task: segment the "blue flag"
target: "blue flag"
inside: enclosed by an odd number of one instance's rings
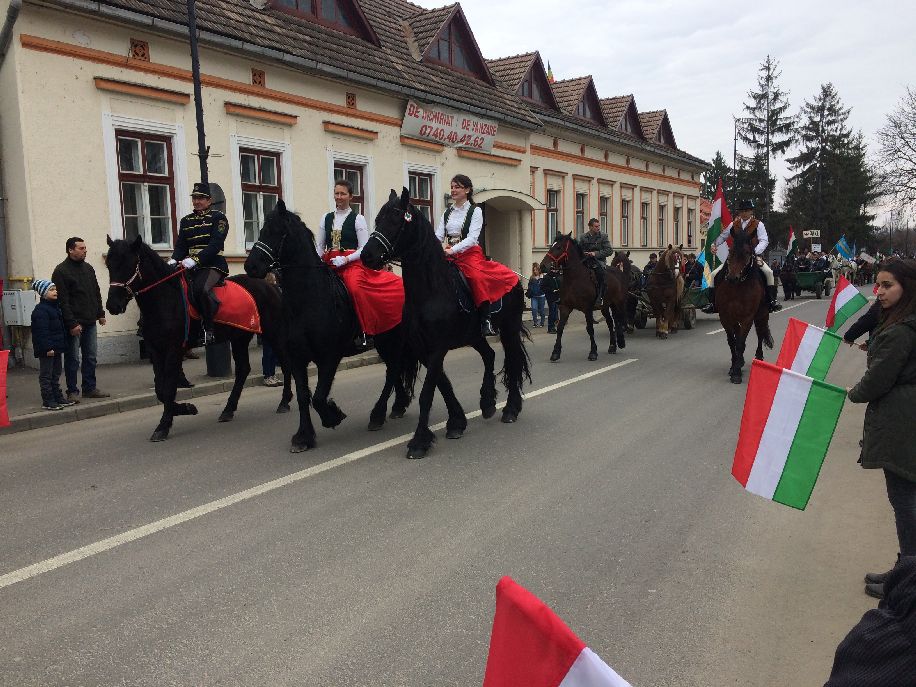
[[[834,247],[840,256],[848,260],[852,259],[853,253],[851,248],[845,238],[845,235],[843,235]]]

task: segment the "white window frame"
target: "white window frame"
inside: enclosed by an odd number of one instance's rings
[[[657,235],[658,247],[661,249],[665,248],[665,244],[667,243],[667,228],[666,224],[667,204],[658,204],[657,227]]]
[[[410,188],[409,179],[410,172],[431,175],[432,177],[432,218],[431,222],[434,230],[442,214],[445,208],[439,209],[438,204],[444,197],[441,185],[441,181],[440,168],[435,165],[423,164],[411,162],[404,162],[403,167],[403,187]],[[370,226],[371,231],[374,221]],[[368,217],[366,222],[369,223]]]
[[[375,182],[373,157],[368,155],[337,151],[331,146],[327,146],[327,173],[328,187],[326,208],[335,208],[334,193],[335,178],[334,173],[335,161],[344,164],[364,166],[363,187],[363,204],[362,213],[370,227],[374,226],[374,220],[376,211],[375,198]]]
[[[693,247],[695,238],[694,229],[695,209],[687,207],[687,243],[688,247]]]
[[[629,246],[630,225],[632,202],[632,198],[621,198],[621,206],[620,210],[621,214],[621,229],[620,242],[622,246]],[[624,213],[624,209],[626,209],[626,213]]]
[[[646,201],[642,200],[640,206],[640,239],[641,247],[649,247],[649,236],[650,230],[649,226],[651,218],[651,201]]]
[[[545,200],[545,229],[547,242],[546,246],[551,246],[556,239],[558,235],[562,233],[561,211],[562,195],[562,189],[554,188],[547,188]],[[555,193],[557,202],[556,206],[549,206],[550,193]],[[552,213],[556,220],[553,235],[551,235],[550,218]]]
[[[281,197],[286,205],[292,211],[295,207],[293,195],[292,174],[292,147],[289,142],[257,138],[234,134],[230,134],[230,163],[232,179],[232,193],[235,234],[235,245],[238,255],[245,255],[248,251],[245,240],[243,199],[240,156],[240,149],[255,149],[267,152],[280,153],[280,179]]]
[[[109,235],[114,239],[123,239],[124,235],[117,151],[116,130],[122,129],[171,138],[174,190],[175,196],[176,228],[181,218],[191,212],[190,185],[188,180],[187,155],[184,128],[182,124],[161,122],[116,114],[109,112],[102,112],[102,125],[103,145],[109,206]],[[173,247],[174,239],[170,230],[168,249]],[[156,250],[167,250],[164,245]]]

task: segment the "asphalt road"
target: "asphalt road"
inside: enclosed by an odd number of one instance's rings
[[[234,423],[216,424],[223,396],[198,399],[199,416],[179,419],[167,443],[147,442],[159,414],[151,408],[0,438],[0,685],[259,685],[480,685],[486,661],[497,580],[508,574],[550,604],[586,643],[635,686],[823,685],[836,645],[873,601],[862,594],[862,574],[889,566],[897,546],[881,475],[855,466],[864,408],[847,404],[809,509],[801,513],[745,493],[729,474],[745,389],[727,382],[728,348],[715,319],[700,317],[697,329],[657,342],[648,329],[630,337],[626,350],[609,357],[606,330],[599,326],[599,361],[589,364],[584,331],[569,330],[560,363],[547,363],[553,339],[538,329],[531,347],[535,376],[519,422],[511,426],[474,416],[460,441],[440,439],[426,460],[407,461],[404,447],[416,421],[416,407],[375,434],[365,431],[371,399],[383,380],[379,366],[341,372],[332,393],[349,417],[337,430],[319,429],[319,448],[304,454],[287,453],[296,417],[274,415],[278,389],[248,389]],[[472,350],[451,353],[446,366],[467,412],[476,411],[481,365]],[[842,347],[829,381],[849,387],[864,370],[864,353]],[[810,301],[771,318],[778,347],[788,315],[822,323],[827,301]],[[440,402],[433,419],[444,420]]]

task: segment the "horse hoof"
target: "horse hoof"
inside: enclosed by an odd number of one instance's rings
[[[195,416],[198,414],[198,410],[195,405],[191,403],[186,404],[186,414],[190,416]]]
[[[390,419],[400,419],[404,417],[406,413],[406,409],[400,408],[393,408],[389,416]]]
[[[488,419],[492,418],[496,411],[496,405],[492,405],[481,409],[483,418]]]
[[[223,423],[231,421],[234,417],[234,413],[225,411],[218,417],[218,422]]]
[[[368,431],[378,431],[382,429],[384,425],[384,421],[379,422],[379,421],[369,421],[368,427]]]
[[[657,332],[656,334],[657,338],[664,340],[668,339],[668,335],[667,333]]]
[[[289,452],[293,454],[301,453],[309,450],[309,446],[304,444],[300,445],[295,444],[290,447]]]
[[[742,376],[740,375],[730,375],[730,382],[734,384],[741,384],[742,382]]]
[[[152,442],[160,442],[166,440],[169,434],[168,430],[157,430],[151,435],[150,440]]]
[[[590,352],[588,356],[588,361],[593,361],[597,360],[598,356],[596,352]]]
[[[608,354],[615,354],[617,353],[617,349],[615,346],[611,346],[608,350]]]
[[[407,459],[422,459],[426,456],[428,449],[422,448],[415,448],[411,449],[409,448],[406,455]]]
[[[463,436],[464,430],[462,429],[455,428],[453,429],[448,429],[446,433],[446,439],[458,439]]]
[[[277,414],[281,414],[288,413],[291,411],[290,406],[287,404],[282,403],[277,407],[276,412]]]
[[[501,419],[501,422],[508,424],[513,423],[517,421],[517,413],[504,409]]]

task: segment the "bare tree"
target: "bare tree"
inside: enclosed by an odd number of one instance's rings
[[[887,115],[886,123],[877,133],[879,149],[877,154],[883,189],[894,198],[898,206],[916,207],[916,90],[908,87],[906,93],[895,110]]]

